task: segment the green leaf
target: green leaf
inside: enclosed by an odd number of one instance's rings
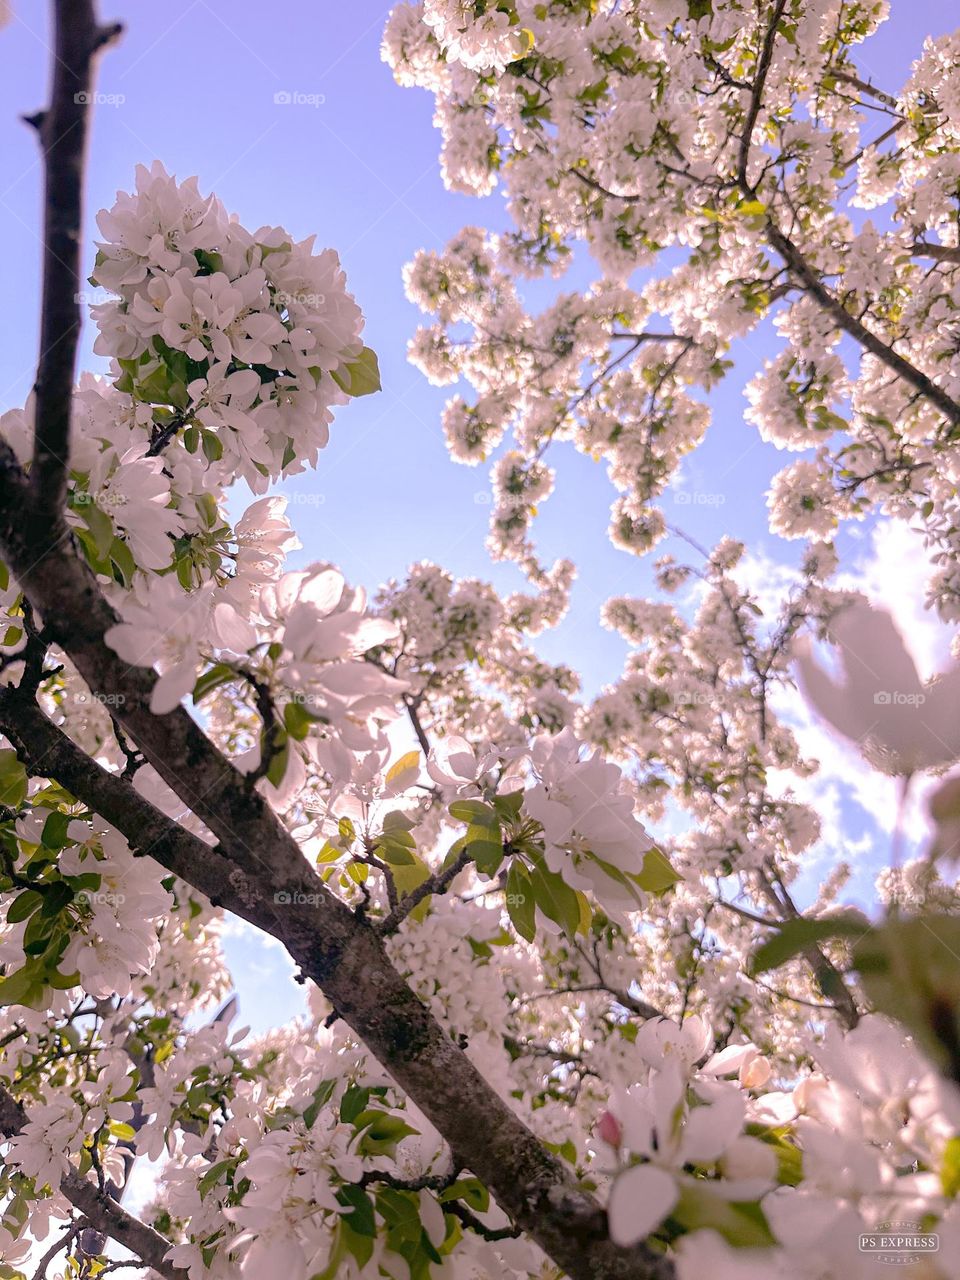
[[[534,867],[530,875],[531,885],[537,905],[546,916],[561,926],[569,938],[574,938],[580,923],[580,905],[575,891],[556,873],[549,870],[544,864],[540,863]]]
[[[484,1213],[488,1210],[490,1202],[489,1193],[483,1183],[472,1177],[459,1179],[446,1188],[440,1193],[438,1198],[441,1204],[459,1200],[464,1202],[469,1208],[478,1213]]]
[[[41,836],[41,843],[49,850],[61,850],[68,842],[67,829],[72,819],[72,815],[61,812],[51,812],[45,821]]]
[[[412,780],[415,780],[416,773],[419,769],[421,759],[420,752],[415,749],[404,754],[390,767],[385,776],[386,784],[395,784],[404,774],[410,772],[413,776]]]
[[[490,805],[482,801],[474,799],[455,800],[449,807],[449,812],[452,817],[459,821],[488,828],[499,827],[499,821],[495,809]]]
[[[290,736],[299,741],[304,740],[316,722],[301,702],[286,702],[283,711],[284,724]]]
[[[233,1167],[234,1162],[231,1158],[216,1163],[207,1170],[199,1181],[197,1185],[201,1200],[219,1183],[223,1175]]]
[[[266,774],[267,780],[275,787],[280,787],[288,767],[290,749],[289,740],[284,731],[275,735],[272,755]]]
[[[637,885],[645,891],[656,894],[663,894],[684,878],[677,872],[663,852],[659,848],[655,847],[645,852],[642,868],[635,878]]]
[[[960,916],[925,914],[912,918],[891,920],[869,931],[862,931],[853,948],[853,965],[874,1008],[899,1021],[943,1069],[954,1073],[960,1069],[960,962]]]
[[[203,452],[208,461],[213,462],[219,461],[223,455],[223,447],[219,438],[215,432],[204,429],[201,433],[201,440]]]
[[[347,817],[339,818],[338,827],[338,832],[340,839],[348,843],[352,843],[356,838],[356,834],[354,826],[351,820]]]
[[[397,1145],[404,1137],[419,1134],[417,1130],[408,1124],[402,1117],[378,1110],[364,1111],[355,1121],[356,1126],[364,1128],[364,1133],[358,1145],[359,1152],[367,1156],[388,1155],[393,1156]]]
[[[372,349],[364,347],[357,359],[342,365],[337,369],[332,371],[333,380],[350,396],[357,397],[381,391],[382,387],[377,357]]]
[[[392,873],[395,886],[402,897],[407,896],[430,876],[429,867],[418,857],[414,856],[412,864],[393,864]],[[414,919],[422,919],[429,905],[429,899],[424,899],[411,914]]]
[[[755,952],[750,967],[750,975],[757,975],[780,966],[800,953],[808,946],[828,939],[840,937],[858,938],[869,929],[869,922],[858,913],[849,912],[844,914],[826,918],[799,918],[790,920],[781,925],[776,933]]]
[[[341,1187],[337,1193],[337,1199],[340,1204],[351,1209],[351,1213],[343,1215],[343,1220],[348,1223],[351,1229],[359,1235],[373,1237],[376,1233],[376,1226],[373,1202],[361,1186],[348,1184]]]
[[[416,865],[417,859],[414,854],[407,848],[391,840],[381,839],[377,846],[378,854],[390,865],[399,867]]]
[[[504,856],[503,844],[487,840],[468,841],[467,846],[479,872],[492,877],[496,875],[502,863]]]
[[[28,889],[21,893],[9,906],[6,918],[8,924],[15,924],[27,919],[43,903],[43,895],[36,890]]]
[[[682,1186],[679,1201],[670,1215],[690,1231],[699,1230],[712,1230],[718,1232],[729,1243],[739,1248],[759,1248],[770,1247],[776,1243],[760,1205],[753,1202],[732,1202],[703,1185],[692,1186],[688,1183]]]
[[[49,986],[57,990],[68,990],[80,984],[80,975],[78,971],[68,974],[64,974],[58,970],[47,971],[46,980]]]
[[[509,868],[506,883],[505,898],[508,914],[513,925],[519,935],[528,942],[532,942],[535,936],[535,914],[536,904],[532,886],[525,868],[519,859],[514,859]]]
[[[757,217],[765,215],[767,211],[767,206],[762,202],[758,200],[742,201],[737,207],[738,212],[749,217]]]
[[[36,969],[32,967],[35,962],[31,963],[12,974],[0,979],[0,1006],[19,1004],[33,1005],[34,998],[38,992],[42,993],[43,987],[42,982],[38,982],[38,977]]]
[[[345,1091],[340,1103],[340,1118],[343,1123],[351,1124],[366,1108],[370,1095],[370,1089],[351,1084]]]
[[[960,1191],[960,1135],[955,1135],[946,1142],[944,1149],[940,1175],[942,1188],[945,1196],[951,1199],[955,1199]]]
[[[194,687],[192,697],[194,704],[196,704],[211,691],[235,678],[236,674],[232,667],[224,663],[217,663],[202,674],[198,679]]]
[[[98,556],[102,560],[108,557],[115,538],[115,534],[112,522],[107,514],[93,500],[82,503],[74,509],[86,524],[91,533]]]
[[[41,915],[46,918],[58,915],[61,910],[73,900],[73,892],[69,885],[60,879],[46,888],[43,895],[44,899],[41,909]]]
[[[312,1127],[321,1111],[329,1102],[336,1087],[336,1079],[323,1080],[314,1091],[312,1101],[304,1110],[303,1117],[308,1129]]]
[[[512,824],[519,820],[523,798],[523,790],[518,790],[513,792],[495,796],[493,802],[496,813],[501,820]]]
[[[0,804],[17,811],[26,799],[28,785],[28,777],[24,766],[12,748],[0,749]]]
[[[223,258],[218,252],[201,249],[195,249],[193,252],[199,266],[204,269],[209,274],[220,272],[224,270]]]
[[[123,1141],[132,1141],[136,1135],[136,1131],[127,1123],[111,1120],[108,1125],[109,1132],[117,1139]]]
[[[121,537],[115,537],[110,548],[109,557],[117,572],[123,585],[129,587],[132,583],[137,567],[133,556],[126,542]]]

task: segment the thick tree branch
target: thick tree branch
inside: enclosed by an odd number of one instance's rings
[[[960,427],[960,405],[927,375],[913,365],[845,308],[841,301],[826,286],[795,243],[768,217],[766,231],[771,244],[787,265],[802,287],[842,329],[937,408],[949,421],[955,429]]]
[[[0,690],[0,726],[32,772],[52,777],[122,832],[136,852],[149,855],[224,908],[280,939],[305,975],[316,981],[342,1016],[445,1137],[458,1164],[469,1169],[487,1185],[503,1209],[574,1280],[669,1280],[673,1265],[644,1246],[621,1250],[609,1241],[605,1213],[511,1111],[411,991],[390,962],[375,931],[326,890],[302,857],[298,879],[286,881],[284,901],[277,901],[277,881],[248,874],[229,859],[230,846],[213,848],[162,814],[118,774],[108,772],[83,752],[30,701],[11,688]]]
[[[762,104],[763,94],[772,61],[778,25],[786,7],[786,0],[777,0],[767,26],[757,63],[757,67],[746,115],[739,143],[737,173],[740,186],[749,187],[747,176],[752,138]]]
[[[48,517],[47,542],[62,533],[67,481],[70,417],[80,320],[80,243],[83,173],[94,59],[98,50],[121,31],[119,26],[99,27],[93,0],[55,0],[53,83],[49,108],[34,119],[44,153],[45,177],[42,310],[39,359],[35,387],[36,432],[32,476],[35,498]]]
[[[769,213],[765,220],[765,228],[769,241],[800,285],[843,330],[940,410],[955,429],[960,426],[960,405],[927,375],[918,369],[846,309],[840,299],[833,294],[793,240],[781,230]],[[748,172],[752,136],[762,104],[764,89],[771,65],[779,21],[786,6],[786,0],[777,0],[766,30],[739,148],[736,183],[746,198],[751,199],[757,196],[757,184],[749,183]],[[862,91],[882,96],[866,84],[844,74],[845,79]]]
[[[930,258],[935,261],[953,264],[960,264],[960,248],[931,243],[921,239],[914,243],[911,250],[913,256]]]
[[[71,1169],[62,1180],[59,1190],[103,1235],[108,1236],[130,1251],[167,1280],[186,1280],[187,1272],[163,1260],[173,1244],[149,1226],[130,1214],[105,1192]],[[0,1131],[7,1139],[21,1133],[29,1118],[23,1108],[4,1087],[0,1084]]]
[[[218,844],[212,848],[168,819],[136,793],[128,781],[100,767],[42,714],[27,691],[4,689],[1,704],[4,730],[34,774],[55,778],[124,834],[137,853],[150,855],[213,901],[274,935],[443,1135],[456,1161],[484,1181],[510,1219],[533,1238],[572,1280],[666,1280],[674,1274],[671,1262],[641,1244],[626,1250],[611,1243],[605,1212],[564,1165],[548,1152],[489,1085],[393,968],[378,934],[324,886],[274,812],[182,707],[160,716],[149,710],[156,674],[127,664],[105,643],[105,634],[118,620],[66,533],[63,517],[71,398],[78,332],[79,234],[86,115],[95,49],[113,33],[97,28],[92,0],[56,0],[58,61],[51,110],[37,122],[47,159],[47,231],[35,459],[29,484],[9,450],[0,443],[0,542],[4,557],[41,621],[44,636],[64,649],[93,693],[113,694],[117,721],[161,777],[212,832]],[[134,1219],[74,1174],[78,1207],[98,1225],[108,1218],[111,1235],[131,1239]]]

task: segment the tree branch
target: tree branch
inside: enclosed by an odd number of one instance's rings
[[[913,365],[845,308],[842,302],[827,287],[796,244],[778,226],[768,213],[765,228],[769,241],[803,288],[842,329],[939,409],[955,428],[960,428],[960,405],[927,375]],[[778,0],[766,30],[740,144],[737,171],[737,184],[748,200],[757,196],[757,184],[750,185],[747,175],[752,134],[761,108],[764,88],[771,64],[779,20],[785,8],[785,0]],[[881,96],[869,86],[848,76],[843,76],[862,91]]]
[[[163,1260],[173,1244],[148,1225],[130,1214],[108,1195],[71,1169],[62,1179],[59,1190],[98,1230],[129,1250],[167,1280],[186,1280],[187,1272]],[[0,1084],[0,1130],[7,1139],[24,1130],[29,1118],[23,1108],[4,1087]]]
[[[751,95],[739,143],[737,172],[739,184],[753,192],[748,183],[747,174],[753,132],[760,112],[765,84],[771,66],[778,25],[786,7],[786,0],[778,0],[770,17],[757,63],[757,69],[752,88]]]
[[[389,913],[378,925],[378,931],[383,937],[395,931],[406,917],[428,896],[445,893],[456,877],[472,860],[468,849],[464,849],[447,869],[431,875],[396,904]]]
[[[30,701],[8,687],[0,690],[0,726],[32,773],[54,778],[119,830],[138,854],[149,855],[213,901],[280,940],[305,974],[317,982],[337,1010],[448,1141],[458,1165],[469,1169],[488,1186],[502,1208],[574,1280],[670,1280],[673,1264],[641,1244],[626,1250],[611,1244],[604,1211],[510,1110],[409,988],[391,964],[378,934],[328,891],[301,856],[299,878],[288,881],[290,901],[277,901],[276,880],[247,873],[219,846],[213,848],[165,816],[118,774],[109,772],[84,753]]]
[[[49,109],[33,119],[44,153],[45,179],[42,300],[40,350],[35,387],[36,432],[31,481],[37,506],[45,511],[48,524],[45,544],[62,533],[67,481],[70,417],[79,329],[80,247],[83,173],[94,59],[98,50],[122,30],[117,24],[102,28],[97,23],[93,0],[55,0],[53,84]]]
[[[960,264],[960,248],[931,243],[921,239],[913,243],[911,251],[913,256],[929,258],[939,262],[945,262],[953,264]]]

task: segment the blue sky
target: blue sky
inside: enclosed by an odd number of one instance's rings
[[[431,387],[405,359],[405,345],[420,315],[404,298],[400,270],[419,247],[441,247],[463,224],[506,226],[499,193],[481,202],[443,190],[429,94],[397,87],[378,54],[388,4],[302,0],[268,6],[252,1],[172,0],[150,4],[116,0],[101,12],[126,24],[124,39],[102,61],[87,188],[87,255],[93,265],[94,212],[131,185],[135,163],[159,159],[181,178],[194,174],[250,227],[275,223],[339,249],[351,288],[367,316],[366,341],[380,353],[384,391],[341,410],[317,472],[288,483],[292,517],[304,544],[299,560],[330,559],[371,590],[418,559],[435,559],[458,575],[477,574],[507,591],[523,585],[515,569],[491,565],[483,546],[487,516],[485,471],[451,465],[443,443],[439,414],[448,391]],[[43,105],[49,71],[46,4],[15,0],[14,23],[0,35],[4,74],[0,80],[0,240],[6,251],[3,280],[7,324],[0,352],[0,410],[22,404],[32,383],[38,325],[42,173],[34,135],[17,117]],[[539,643],[543,654],[583,670],[588,692],[619,674],[625,646],[596,623],[600,604],[613,593],[647,594],[649,565],[614,549],[605,537],[612,490],[601,467],[567,450],[549,459],[558,469],[557,491],[537,523],[536,536],[545,556],[571,555],[580,571],[569,619]],[[794,549],[768,535],[763,494],[770,476],[789,459],[759,442],[755,429],[744,423],[742,388],[771,347],[763,333],[737,348],[737,367],[712,399],[713,423],[706,444],[686,464],[689,487],[724,495],[722,505],[665,505],[668,515],[709,546],[726,532],[779,559],[794,559]],[[893,0],[893,16],[858,60],[862,71],[883,87],[898,87],[928,33],[938,34],[957,24],[951,0]],[[86,368],[99,368],[88,329],[82,359]],[[274,102],[283,93],[313,99],[315,105]],[[242,970],[256,959],[238,947],[233,957]],[[577,283],[591,274],[581,265]]]

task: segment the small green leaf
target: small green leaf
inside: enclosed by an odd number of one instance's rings
[[[348,843],[352,843],[356,838],[356,834],[354,826],[351,820],[347,817],[339,818],[338,827],[338,832],[340,839]]]
[[[780,966],[800,953],[807,947],[821,941],[839,937],[858,938],[870,929],[869,922],[857,912],[823,918],[799,918],[790,920],[781,925],[775,934],[755,952],[749,969],[752,975],[757,975]]]
[[[645,891],[656,894],[663,894],[683,879],[660,849],[655,847],[645,852],[642,868],[635,878],[637,885]]]
[[[108,515],[92,499],[74,508],[86,524],[93,538],[97,553],[101,560],[109,556],[115,537],[113,525]]]
[[[308,1128],[312,1128],[320,1112],[329,1102],[337,1084],[336,1079],[323,1080],[314,1091],[312,1101],[305,1109],[303,1113],[304,1121]]]
[[[530,880],[537,906],[550,919],[561,926],[568,937],[574,938],[580,923],[580,905],[575,891],[556,873],[549,870],[544,864],[540,863],[534,867],[530,875]]]
[[[222,1176],[233,1167],[234,1160],[226,1159],[216,1163],[207,1170],[198,1182],[197,1187],[201,1200],[220,1182]]]
[[[72,819],[72,815],[61,812],[51,812],[45,821],[41,837],[41,843],[48,849],[57,851],[63,848],[68,842],[67,829]]]
[[[483,1183],[472,1177],[459,1179],[446,1188],[440,1193],[438,1199],[442,1205],[453,1201],[460,1200],[477,1213],[484,1213],[488,1210],[490,1203],[489,1193]]]
[[[416,865],[417,859],[414,854],[407,848],[390,840],[382,840],[377,845],[378,854],[390,865],[399,867]]]
[[[194,704],[196,704],[211,691],[235,678],[236,674],[232,667],[224,663],[217,663],[202,674],[198,679],[194,687],[192,697]]]
[[[525,868],[519,859],[514,859],[508,871],[505,893],[506,906],[511,922],[519,935],[528,942],[532,942],[535,936],[535,914],[536,904],[532,886]]]
[[[482,801],[474,799],[455,800],[449,807],[449,812],[452,817],[459,821],[486,827],[497,827],[499,823],[496,811],[492,806]]]
[[[208,461],[213,462],[219,461],[223,456],[223,446],[219,438],[216,433],[208,430],[201,431],[201,440],[203,452]]]
[[[15,924],[27,919],[34,911],[42,905],[43,895],[36,890],[28,889],[21,893],[9,906],[6,918],[8,924]]]
[[[304,740],[316,722],[301,702],[287,702],[283,709],[283,716],[284,724],[290,736],[299,741]]]
[[[343,1220],[348,1223],[351,1229],[359,1235],[373,1237],[376,1233],[376,1226],[373,1202],[361,1186],[348,1184],[341,1187],[337,1193],[337,1199],[341,1205],[350,1208],[351,1212],[344,1215]]]
[[[945,1196],[951,1199],[955,1199],[960,1191],[960,1135],[955,1135],[946,1142],[944,1149],[940,1175],[942,1188]]]
[[[370,1089],[351,1084],[347,1087],[341,1100],[340,1109],[340,1118],[343,1123],[351,1124],[366,1108],[370,1095]]]
[[[12,748],[0,749],[0,804],[17,811],[26,799],[28,785],[28,778],[25,768]]]
[[[333,379],[347,394],[353,397],[362,396],[380,391],[382,387],[377,357],[372,349],[365,347],[355,361],[347,362],[331,372]]]
[[[286,773],[289,761],[290,747],[289,740],[285,731],[274,735],[274,748],[266,774],[267,779],[275,788],[280,786]]]
[[[404,754],[390,767],[385,776],[386,784],[395,784],[404,774],[409,773],[413,776],[411,780],[415,780],[416,774],[419,770],[421,758],[419,751],[413,750]]]

